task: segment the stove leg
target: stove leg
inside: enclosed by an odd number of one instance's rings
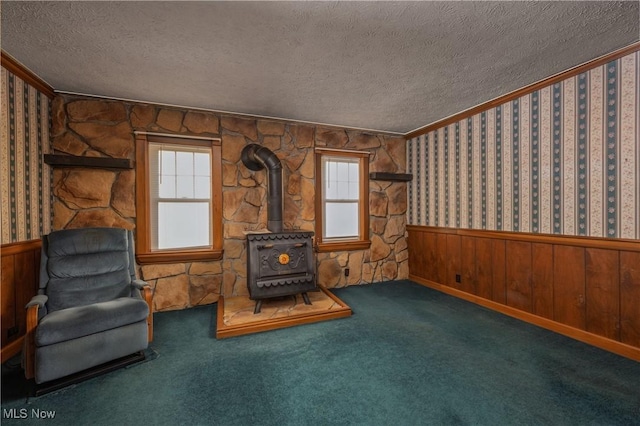
[[[301,294],[303,298],[305,304],[307,305],[311,305],[313,303],[311,303],[307,293],[306,292],[302,292]]]
[[[254,314],[256,314],[260,313],[262,304],[262,299],[259,299],[258,301],[257,299],[254,310]]]

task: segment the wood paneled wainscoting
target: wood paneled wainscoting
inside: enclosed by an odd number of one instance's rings
[[[561,236],[420,226],[408,226],[408,240],[410,279],[424,285],[629,358],[640,361],[640,241]]]
[[[26,328],[26,311],[25,306],[37,292],[39,279],[39,270],[41,251],[41,239],[14,243],[4,245],[0,248],[1,266],[1,360],[2,363],[21,351]]]

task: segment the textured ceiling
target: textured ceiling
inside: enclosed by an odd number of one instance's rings
[[[406,133],[637,41],[640,35],[638,2],[591,1],[545,2],[164,2],[2,2],[2,48],[59,91],[70,92],[394,132]]]

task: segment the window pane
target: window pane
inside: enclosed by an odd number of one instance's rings
[[[337,165],[336,161],[326,160],[327,166],[327,170],[328,172],[325,178],[326,178],[327,181],[331,181],[335,182],[337,178]]]
[[[157,246],[152,249],[165,249],[210,246],[210,224],[209,203],[205,202],[181,202],[177,203],[165,202],[160,202],[158,205],[158,241]]]
[[[193,198],[194,192],[193,184],[194,184],[193,180],[193,176],[189,175],[186,176],[182,175],[178,175],[177,179],[176,198]]]
[[[176,166],[178,175],[193,175],[194,170],[194,166],[193,153],[189,152],[178,151],[176,154]]]
[[[208,177],[211,175],[210,170],[210,156],[205,153],[194,153],[194,174],[198,176],[204,176]]]
[[[338,187],[338,199],[344,200],[348,199],[349,192],[348,187],[347,173],[341,176],[346,178],[344,179],[338,179],[336,186]],[[340,163],[338,168],[339,172],[338,173],[340,177],[340,169],[347,172],[348,168],[340,166],[347,166],[343,163]]]
[[[359,163],[351,162],[353,163],[349,163],[349,199],[357,200],[359,197]]]
[[[338,199],[338,185],[335,179],[336,173],[336,169],[337,163],[330,161],[326,161],[325,165],[326,165],[325,171],[326,171],[324,178],[325,186],[324,184],[325,190],[324,199]]]
[[[211,196],[210,188],[211,184],[211,178],[209,177],[195,176],[195,192],[194,197],[200,199],[209,199]]]
[[[164,175],[176,175],[175,164],[175,152],[170,150],[169,151],[165,150],[160,147],[159,154],[161,157],[160,173]]]
[[[158,158],[157,179],[151,179],[152,185],[157,184],[157,192],[153,191],[161,198],[175,198],[176,194],[175,181],[175,151],[166,150],[161,146],[155,146]],[[155,169],[154,165],[151,167]]]
[[[359,198],[359,161],[350,159],[340,159],[333,158],[329,159],[324,159],[324,198],[326,200],[350,200],[357,201]]]
[[[338,162],[337,165],[337,178],[338,182],[348,182],[349,178],[349,164],[346,162]]]
[[[329,238],[357,237],[359,235],[358,220],[358,203],[337,203],[325,202],[325,223],[323,238]]]
[[[356,180],[356,182],[349,182],[348,185],[348,195],[347,199],[352,200],[359,200],[359,184]]]
[[[332,200],[338,199],[338,187],[337,183],[333,182],[328,182],[326,183],[325,194],[325,199],[330,200],[334,199]]]
[[[176,198],[176,177],[169,175],[161,175],[159,182],[159,198]]]

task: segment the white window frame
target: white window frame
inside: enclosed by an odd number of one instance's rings
[[[316,162],[316,248],[319,252],[365,249],[369,247],[371,243],[369,237],[369,177],[368,169],[370,152],[365,151],[341,150],[322,148],[315,148]],[[358,166],[358,180],[357,221],[358,235],[339,237],[326,237],[326,210],[327,202],[337,202],[354,203],[353,199],[327,199],[325,192],[325,165],[328,160],[340,161],[341,158],[350,163],[357,162]]]
[[[222,258],[222,185],[221,140],[216,138],[196,137],[180,135],[171,135],[141,132],[136,132],[136,209],[137,213],[136,240],[136,258],[139,263],[159,263],[202,260],[216,260]],[[158,229],[156,210],[152,208],[152,204],[165,200],[154,194],[150,175],[154,170],[149,157],[153,154],[152,145],[165,145],[167,149],[179,151],[181,147],[186,151],[205,150],[210,152],[211,170],[210,198],[206,200],[209,204],[210,221],[209,226],[209,244],[205,246],[192,246],[162,249],[157,248],[157,234],[153,231]],[[167,200],[175,202],[182,202],[205,201],[198,198],[168,198]]]

